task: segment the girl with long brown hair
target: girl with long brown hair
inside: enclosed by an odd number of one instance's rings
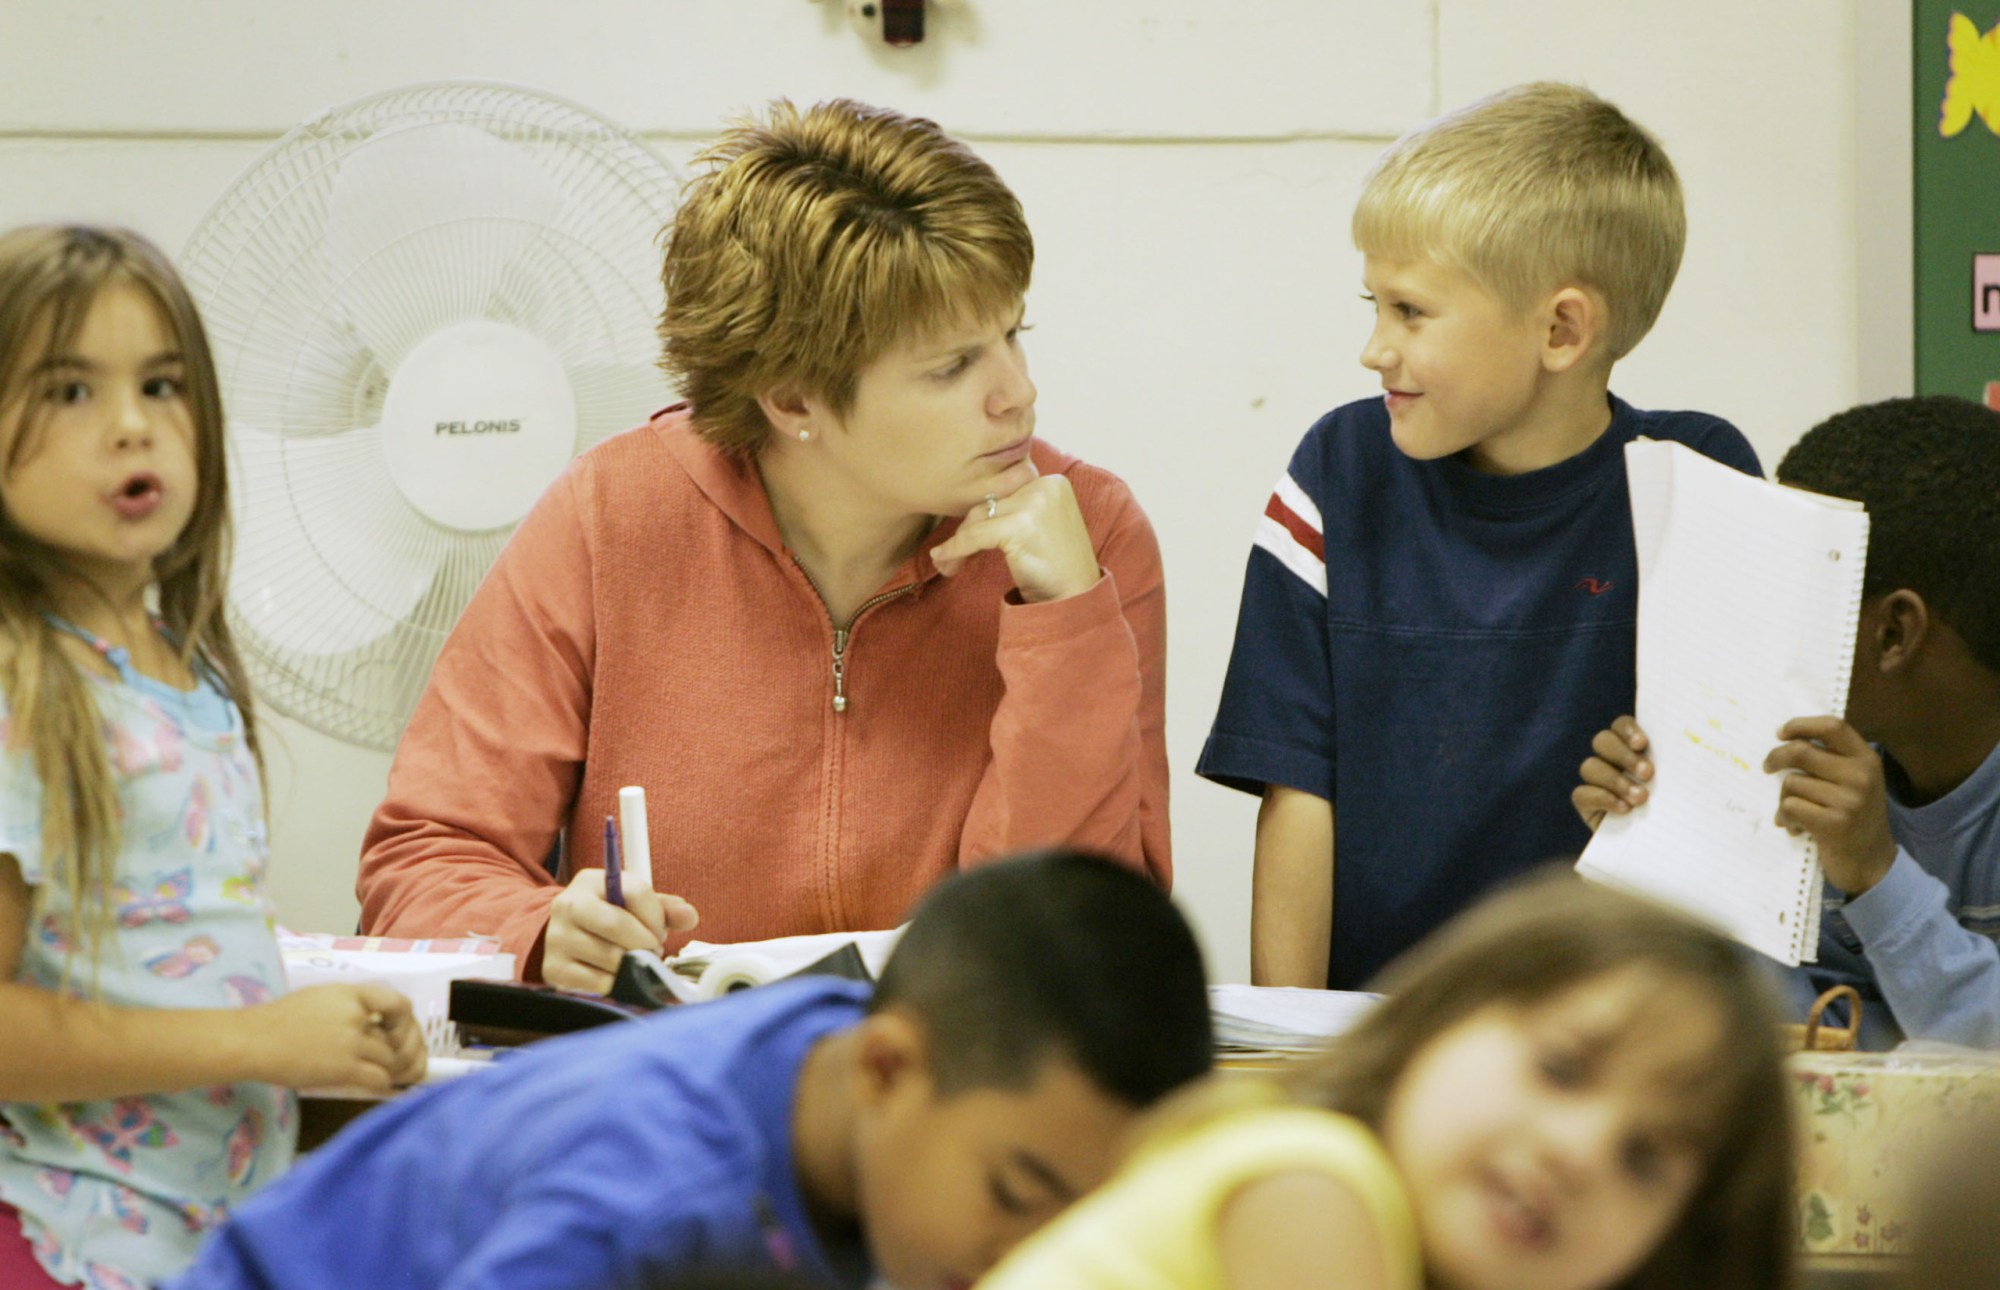
[[[258,746],[245,676],[221,609],[230,538],[222,419],[213,365],[192,300],[165,257],[145,239],[123,230],[37,225],[0,236],[0,1037],[0,1285],[122,1287],[156,1284],[180,1269],[234,1203],[289,1162],[296,1128],[291,1088],[351,1083],[381,1089],[421,1077],[424,1047],[405,999],[381,986],[324,986],[287,995],[263,884],[267,853]]]

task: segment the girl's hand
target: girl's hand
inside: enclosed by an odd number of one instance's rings
[[[1023,600],[1034,603],[1064,599],[1093,587],[1101,576],[1098,560],[1068,478],[1059,474],[1034,479],[1006,497],[997,499],[990,518],[984,501],[968,512],[955,535],[932,550],[932,557],[941,574],[954,576],[970,557],[984,550],[1001,551]]]
[[[1572,791],[1572,804],[1588,828],[1595,831],[1608,813],[1625,814],[1645,802],[1650,792],[1646,786],[1655,773],[1651,761],[1643,756],[1649,739],[1630,715],[1617,718],[1610,727],[1593,737],[1592,756],[1580,766],[1581,784]]]
[[[614,906],[606,899],[602,868],[592,868],[578,872],[553,903],[544,936],[541,975],[545,983],[564,989],[600,994],[608,993],[623,955],[627,950],[662,950],[669,932],[690,930],[699,923],[696,909],[682,898],[628,883],[624,891],[625,907]]]
[[[355,1087],[382,1093],[421,1081],[427,1066],[425,1043],[407,998],[387,985],[372,982],[357,985],[329,984],[304,988],[239,1014],[260,1057],[252,1065],[255,1078],[292,1088]]]

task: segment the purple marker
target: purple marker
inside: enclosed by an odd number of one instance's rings
[[[607,815],[604,828],[604,879],[606,899],[614,906],[624,907],[623,887],[617,822],[614,816]]]
[[[771,1203],[763,1194],[758,1193],[753,1200],[761,1237],[768,1255],[780,1270],[787,1272],[797,1270],[798,1255],[790,1234],[784,1226]]]

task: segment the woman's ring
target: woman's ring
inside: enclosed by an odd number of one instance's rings
[[[997,498],[995,494],[989,493],[984,497],[985,507],[985,517],[990,520],[996,517],[997,511]]]

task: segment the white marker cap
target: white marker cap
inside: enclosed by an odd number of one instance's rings
[[[637,884],[650,891],[654,889],[644,789],[638,785],[620,788],[618,795],[621,851],[627,889]]]

